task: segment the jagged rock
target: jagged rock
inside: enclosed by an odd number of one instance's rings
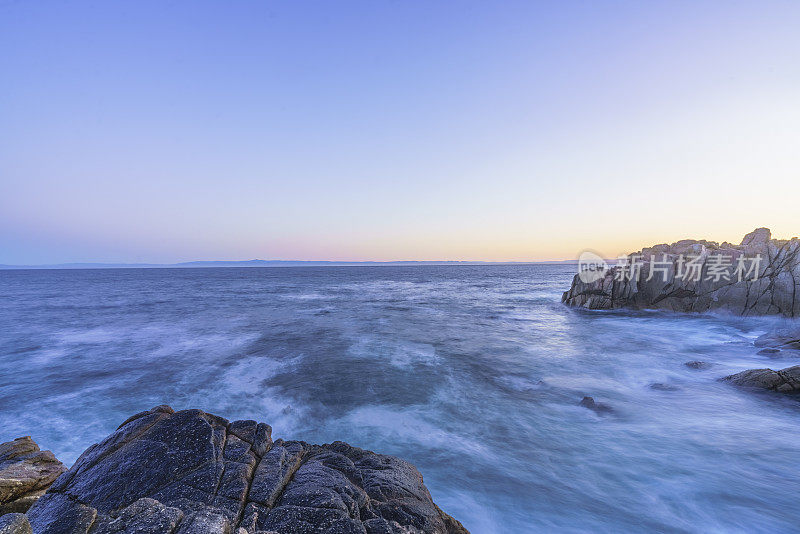
[[[165,532],[173,532],[179,524],[185,518],[183,511],[177,508],[168,507],[157,501],[149,498],[141,498],[125,508],[111,513],[107,516],[96,516],[91,527],[91,532],[98,534],[110,534],[135,532],[139,534],[153,534]]]
[[[762,369],[753,369],[745,371],[725,377],[721,380],[743,387],[764,389],[771,390],[783,393],[795,393],[800,392],[800,366],[795,366],[776,371],[768,368]]]
[[[32,529],[25,515],[21,513],[9,513],[1,516],[0,519],[0,534],[32,534]]]
[[[771,236],[771,231],[767,228],[759,228],[745,235],[741,243],[741,246],[746,247],[757,247],[769,243]]]
[[[759,228],[744,237],[740,245],[702,240],[685,240],[646,248],[627,257],[627,265],[617,265],[605,270],[597,280],[576,275],[569,290],[563,294],[562,301],[567,305],[592,309],[632,308],[637,309],[663,309],[681,312],[702,312],[712,310],[721,310],[738,315],[780,315],[788,317],[800,317],[800,239],[782,240],[772,239],[768,228]],[[691,258],[697,258],[696,262],[700,267],[698,280],[685,262]],[[724,274],[717,276],[721,263],[725,263]],[[744,270],[737,273],[741,258]],[[759,256],[762,260],[756,264],[751,260]]]
[[[129,418],[108,438],[86,450],[68,472],[62,475],[27,515],[36,534],[77,533],[104,534],[136,532],[143,534],[230,534],[347,533],[374,534],[395,533],[468,534],[461,524],[442,512],[433,502],[419,472],[404,460],[359,449],[342,442],[317,446],[300,441],[271,440],[271,427],[251,421],[229,421],[198,410],[174,411],[165,405]]]
[[[604,403],[597,403],[593,398],[585,395],[578,405],[594,411],[599,414],[605,414],[613,412],[613,408],[609,405]]]
[[[67,468],[53,456],[51,451],[41,451],[38,446],[30,437],[19,437],[13,441],[0,444],[0,514],[27,511],[31,506]]]

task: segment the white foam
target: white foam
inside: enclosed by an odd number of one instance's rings
[[[332,424],[345,426],[349,428],[372,429],[380,435],[381,440],[396,447],[398,443],[411,443],[420,445],[426,448],[438,448],[450,450],[459,450],[467,454],[493,455],[492,451],[471,435],[462,435],[446,430],[426,416],[424,409],[414,407],[401,409],[384,405],[378,406],[363,406],[353,410]]]
[[[410,368],[416,365],[424,365],[431,366],[440,363],[434,345],[407,340],[396,339],[386,336],[362,336],[350,346],[348,353],[354,357],[380,360],[398,368]]]

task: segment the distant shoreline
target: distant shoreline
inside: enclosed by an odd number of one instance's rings
[[[45,265],[0,265],[0,270],[71,270],[112,269],[185,269],[208,268],[254,268],[277,267],[359,267],[424,266],[458,266],[521,265],[578,265],[578,260],[499,262],[471,261],[401,261],[381,262],[375,261],[353,262],[317,261],[265,260],[250,260],[248,261],[198,261],[169,264],[121,264],[99,263],[72,263]]]

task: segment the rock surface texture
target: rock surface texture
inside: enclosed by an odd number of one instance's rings
[[[229,421],[198,410],[174,411],[165,405],[131,417],[104,441],[87,449],[67,473],[63,474],[26,515],[35,534],[76,533],[159,533],[192,534],[229,533],[233,534],[274,533],[385,534],[416,533],[467,534],[466,528],[435,506],[418,470],[403,460],[362,450],[340,442],[318,446],[299,441],[272,440],[270,426],[252,421]]]
[[[800,392],[800,366],[795,366],[776,371],[768,368],[760,369],[753,369],[745,371],[725,377],[721,380],[743,387],[771,390],[783,393],[796,393]]]
[[[32,534],[32,529],[25,515],[21,513],[9,513],[0,517],[0,534]]]
[[[29,437],[22,437],[10,442],[0,444],[0,514],[4,514],[27,511],[31,506],[66,469],[54,456],[50,451],[41,451],[36,443]]]
[[[609,267],[594,280],[576,275],[569,290],[563,294],[562,301],[571,306],[593,309],[635,308],[664,309],[681,312],[701,312],[711,310],[722,310],[743,316],[758,315],[781,315],[787,317],[800,317],[800,239],[783,240],[771,239],[770,229],[760,228],[744,237],[740,245],[699,240],[682,240],[670,245],[664,244],[654,246],[628,256],[625,261],[626,265]],[[729,276],[717,276],[724,263]],[[751,259],[761,257],[753,272],[746,272],[756,264]],[[634,274],[633,265],[639,263],[639,272]],[[735,273],[740,264],[747,270]],[[687,265],[689,258],[694,260],[693,266]],[[693,275],[699,271],[700,277]]]

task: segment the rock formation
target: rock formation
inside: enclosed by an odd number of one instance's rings
[[[619,264],[600,272],[598,278],[576,275],[569,290],[563,294],[562,301],[568,305],[593,309],[635,308],[664,309],[681,312],[701,312],[711,310],[722,310],[739,315],[780,315],[788,317],[800,317],[800,239],[783,240],[771,239],[770,229],[760,228],[744,237],[740,245],[699,240],[682,240],[670,245],[664,244],[654,246],[628,256]]]
[[[29,437],[22,437],[10,442],[0,444],[0,515],[15,512],[26,512],[31,506],[67,468],[53,456],[51,451],[41,451],[36,443]]]
[[[783,393],[795,393],[800,392],[800,366],[795,366],[776,371],[768,368],[760,369],[753,369],[745,371],[725,377],[721,380],[743,387],[771,390]]]
[[[129,532],[160,534],[265,533],[391,534],[395,533],[468,534],[462,525],[435,506],[418,470],[403,460],[366,451],[341,442],[320,446],[298,441],[272,440],[270,426],[252,421],[230,421],[198,410],[174,411],[165,405],[131,417],[101,443],[91,446],[26,514],[35,534],[85,533],[102,534]]]

